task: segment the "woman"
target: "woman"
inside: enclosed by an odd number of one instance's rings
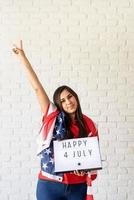
[[[62,86],[57,89],[54,94],[53,99],[53,103],[51,103],[43,87],[34,71],[23,50],[22,41],[20,41],[20,47],[14,45],[13,51],[23,64],[25,70],[28,78],[30,81],[37,96],[43,115],[42,125],[38,141],[39,146],[38,153],[41,159],[41,169],[39,175],[37,186],[37,200],[78,200],[93,199],[93,196],[90,194],[86,196],[87,192],[87,176],[88,178],[88,182],[91,186],[91,181],[96,178],[96,172],[88,173],[84,171],[76,171],[68,173],[54,173],[54,161],[53,144],[53,140],[59,140],[84,137],[93,136],[98,136],[97,130],[92,120],[86,116],[82,114],[81,108],[77,94],[68,86]]]

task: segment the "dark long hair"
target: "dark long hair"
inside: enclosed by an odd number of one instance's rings
[[[81,108],[78,96],[74,90],[69,87],[65,85],[58,87],[54,93],[53,97],[53,101],[54,103],[57,107],[59,111],[64,111],[62,107],[62,102],[61,104],[60,96],[63,90],[67,90],[68,92],[74,96],[77,102],[76,119],[78,123],[79,131],[79,137],[78,135],[79,139],[81,137],[87,137],[88,133],[86,129],[86,125],[84,121]],[[65,117],[66,129],[67,133],[66,135],[66,139],[70,139],[73,138],[73,134],[70,129],[71,123],[71,117],[70,119],[69,114],[65,113]]]

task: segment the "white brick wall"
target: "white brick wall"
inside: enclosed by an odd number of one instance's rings
[[[72,0],[28,0],[0,0],[0,106],[0,200],[34,200],[38,168],[38,161],[36,157],[36,145],[35,141],[40,125],[41,113],[35,96],[28,81],[25,76],[20,64],[11,52],[12,44],[17,42],[22,39],[28,56],[48,93],[52,97],[53,92],[57,86],[64,84],[68,84],[78,92],[84,112],[90,116],[98,123],[102,156],[105,160],[103,170],[99,172],[98,179],[93,184],[95,200],[130,200],[134,199],[134,193],[133,189],[134,183],[134,19],[134,0]]]

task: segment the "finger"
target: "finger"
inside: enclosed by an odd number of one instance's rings
[[[81,171],[81,176],[84,176],[85,174],[85,172],[83,171]]]
[[[84,176],[86,174],[85,171],[79,171],[78,170],[74,171],[75,174],[79,176]]]
[[[12,49],[21,50],[17,45],[13,44],[14,48]]]
[[[23,43],[21,39],[20,42],[20,49],[23,49]]]
[[[83,172],[80,171],[79,174],[79,176],[83,176]]]
[[[14,48],[12,49],[15,54],[18,54],[19,53],[17,49],[18,48]]]
[[[13,44],[14,48],[16,48],[17,50],[18,46],[14,44]]]
[[[76,171],[75,169],[74,174],[77,175],[77,170]]]
[[[21,48],[14,44],[13,43],[14,48],[18,50],[23,50]]]
[[[81,176],[81,173],[77,170],[75,170],[74,173],[75,175],[80,176]]]

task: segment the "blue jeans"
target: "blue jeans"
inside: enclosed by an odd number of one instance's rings
[[[39,178],[37,185],[37,190],[36,192],[37,200],[84,200],[86,199],[87,185],[86,183],[74,184],[65,184],[57,182],[50,181],[46,180],[40,180]]]

